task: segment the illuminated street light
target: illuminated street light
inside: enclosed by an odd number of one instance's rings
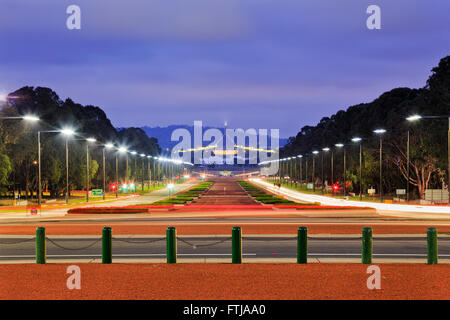
[[[105,143],[105,147],[108,149],[110,149],[114,147],[115,146],[111,143],[107,143],[106,145]]]
[[[69,202],[69,161],[68,142],[68,138],[76,133],[73,130],[69,128],[62,128],[64,129],[60,130],[61,133],[66,136],[65,142],[66,160],[66,184],[65,201],[67,205]]]
[[[75,134],[75,133],[72,129],[68,128],[63,128],[65,129],[60,130],[61,133],[66,136],[71,136]]]
[[[86,139],[87,143],[86,144],[86,202],[89,202],[89,143],[95,143],[97,140],[95,138],[91,137]]]
[[[334,145],[338,148],[342,148],[343,152],[343,190],[344,198],[346,195],[346,151],[343,143],[338,143]]]
[[[384,129],[378,129],[374,130],[374,133],[380,135],[379,150],[379,188],[380,198],[380,202],[383,202],[382,180],[382,134],[383,134],[387,131]]]
[[[360,150],[359,158],[360,166],[360,175],[359,179],[360,185],[360,189],[359,196],[361,202],[362,200],[362,164],[362,142],[361,144],[362,138],[358,137],[355,137],[351,139],[353,140],[351,141],[355,142],[359,142]]]
[[[410,121],[414,121],[418,120],[422,118],[422,116],[418,115],[413,115],[406,118],[406,120]]]
[[[24,117],[23,115],[23,120],[29,121],[31,122],[35,122],[40,120],[39,117],[32,115],[25,115]]]

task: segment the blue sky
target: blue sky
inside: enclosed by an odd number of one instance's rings
[[[295,135],[303,125],[314,125],[322,118],[354,104],[371,101],[385,91],[398,87],[422,87],[439,59],[450,54],[450,1],[426,0],[340,0],[171,0],[129,0],[125,1],[89,0],[0,0],[0,92],[9,92],[26,85],[51,87],[64,99],[68,97],[79,103],[98,105],[105,111],[115,126],[151,126],[177,124],[192,124],[194,120],[202,120],[205,125],[220,125],[227,120],[230,127],[253,128],[279,128],[281,136]],[[382,30],[367,30],[365,10],[371,3],[381,7]],[[81,7],[81,30],[67,30],[66,25],[66,9],[71,3]]]

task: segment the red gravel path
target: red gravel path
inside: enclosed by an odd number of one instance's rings
[[[92,264],[78,264],[81,269],[81,290],[68,290],[66,286],[67,277],[66,270],[68,264],[55,264],[43,265],[25,264],[23,265],[0,265],[0,299],[225,299],[450,299],[450,265],[388,264],[380,264],[382,278],[380,290],[369,290],[366,285],[367,277],[366,270],[367,266],[355,264],[310,264],[306,265],[286,264],[245,264],[241,265],[223,264],[114,264],[110,265]]]
[[[18,235],[27,234],[31,235],[35,234],[36,227],[41,226],[46,227],[46,233],[50,235],[100,235],[103,226],[111,226],[113,230],[113,234],[135,234],[164,235],[169,225],[166,223],[158,225],[154,223],[151,225],[147,225],[140,223],[131,223],[97,222],[99,223],[79,224],[75,223],[71,224],[62,224],[45,223],[25,225],[16,225],[0,226],[0,234],[14,234]],[[176,226],[178,235],[190,235],[227,234],[231,233],[231,228],[236,225],[240,225],[244,234],[296,234],[297,230],[300,225],[288,224],[245,224],[247,223],[235,224],[224,223],[216,224],[200,224],[173,222],[169,226]],[[398,225],[354,224],[312,224],[306,223],[301,225],[307,226],[309,234],[360,234],[363,227],[372,226],[374,234],[426,234],[427,228],[432,225]],[[450,226],[442,226],[436,225],[438,232],[450,232]]]

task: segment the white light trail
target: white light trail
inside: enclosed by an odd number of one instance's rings
[[[292,190],[282,187],[280,188],[273,185],[260,179],[248,179],[251,181],[264,187],[272,192],[282,194],[290,198],[301,201],[312,202],[317,202],[323,205],[335,206],[364,207],[373,208],[380,211],[410,212],[425,213],[441,213],[450,214],[450,206],[434,206],[414,205],[394,204],[363,202],[340,199],[332,198],[324,196],[315,195],[303,193]]]

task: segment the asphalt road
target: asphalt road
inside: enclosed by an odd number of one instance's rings
[[[59,237],[55,238],[50,237],[47,241],[47,257],[54,259],[92,259],[101,257],[101,237],[75,238]],[[231,238],[209,236],[197,237],[178,237],[178,257],[183,258],[222,258],[231,257]],[[245,258],[295,258],[297,243],[295,237],[243,237],[243,254]],[[373,245],[374,258],[398,258],[405,259],[422,258],[426,259],[426,238],[392,237],[394,238],[375,238]],[[165,238],[121,237],[113,239],[113,258],[128,258],[132,259],[147,258],[165,258]],[[309,258],[359,258],[361,250],[361,238],[344,238],[309,238],[308,243]],[[20,236],[0,239],[0,261],[11,260],[35,260],[34,238]],[[450,238],[440,238],[439,243],[439,258],[444,259],[450,259]]]

